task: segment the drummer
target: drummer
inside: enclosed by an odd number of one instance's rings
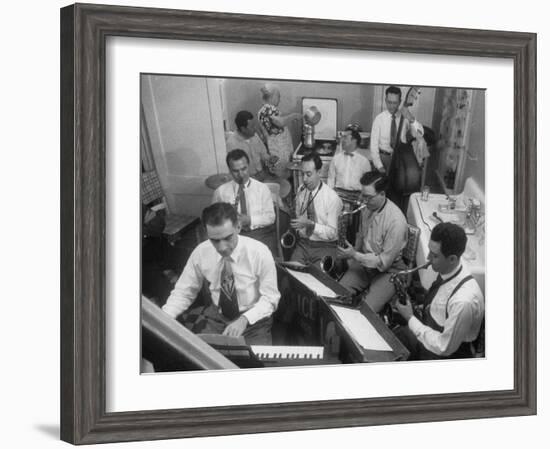
[[[219,186],[215,191],[213,195],[212,203],[223,202],[232,204],[238,212],[241,226],[241,234],[265,243],[275,256],[277,249],[276,243],[275,220],[276,219],[271,192],[267,185],[250,177],[249,172],[250,158],[243,149],[235,149],[227,153],[226,162],[233,180]]]
[[[237,129],[226,138],[226,147],[228,152],[235,149],[243,149],[248,155],[250,160],[249,169],[249,174],[254,178],[263,181],[267,175],[263,168],[269,162],[270,157],[264,144],[256,132],[256,122],[252,113],[246,110],[242,110],[237,113],[234,121]]]

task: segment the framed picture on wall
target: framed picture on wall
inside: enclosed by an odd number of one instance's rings
[[[214,13],[84,5],[62,8],[62,40],[62,298],[62,439],[77,444],[427,421],[535,414],[535,185],[535,37],[531,34]],[[483,261],[486,314],[486,350],[484,357],[433,362],[353,363],[266,369],[240,369],[217,347],[218,341],[199,338],[159,308],[152,295],[142,299],[145,230],[163,238],[162,251],[180,250],[187,258],[198,243],[213,237],[199,225],[199,216],[216,187],[233,179],[226,161],[226,138],[239,129],[234,119],[239,111],[260,108],[264,85],[276,85],[281,95],[281,109],[297,116],[288,126],[293,149],[285,182],[275,183],[284,210],[283,187],[293,193],[300,183],[291,175],[301,161],[293,158],[301,145],[313,145],[315,131],[303,126],[302,97],[337,99],[335,151],[342,151],[340,138],[349,123],[364,120],[359,148],[374,165],[369,142],[374,116],[383,111],[387,85],[402,86],[404,98],[414,86],[423,102],[400,110],[438,132],[433,147],[442,142],[432,181],[424,177],[419,186],[429,185],[432,199],[440,195],[446,203],[465,189],[468,173],[477,181],[471,191],[483,191],[489,206],[485,211],[482,251],[470,260]],[[142,351],[144,340],[153,334],[169,350],[164,361],[182,355],[190,365],[168,369],[170,377],[148,372],[156,366]],[[401,348],[378,313],[366,317],[385,342]],[[490,214],[495,190],[515,199],[499,209],[500,220]],[[413,203],[420,209],[416,224],[424,226],[421,188],[408,197],[405,214]],[[316,269],[305,274],[325,281],[342,301],[335,278]],[[183,267],[159,267],[171,290]],[[314,307],[299,294],[302,283],[292,288],[307,317]],[[317,112],[309,106],[308,126],[312,127]],[[170,225],[188,232],[165,232],[169,215]],[[279,277],[290,269],[282,263],[277,268]],[[485,161],[482,179],[476,157]],[[428,256],[417,251],[416,266]],[[499,310],[494,307],[494,294],[499,296]],[[403,378],[419,380],[411,384],[398,381]],[[159,197],[144,197],[157,189]],[[164,221],[156,230],[156,216]],[[407,359],[407,351],[394,351]],[[330,379],[347,378],[345,384]],[[435,210],[437,217],[449,211]]]

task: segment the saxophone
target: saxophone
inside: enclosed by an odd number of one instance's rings
[[[400,303],[405,304],[406,302],[406,289],[409,282],[409,276],[415,272],[423,269],[427,269],[431,264],[431,261],[417,267],[397,272],[391,274],[389,281],[395,286],[396,294]]]
[[[355,209],[342,212],[338,217],[337,229],[338,231],[338,240],[337,245],[343,247],[345,246],[346,242],[346,233],[347,223],[345,219],[346,216],[355,214],[366,208],[367,204],[365,203],[357,202],[358,206]],[[335,260],[331,255],[326,255],[321,259],[320,263],[320,267],[322,271],[328,274],[332,272],[335,266]]]
[[[295,247],[297,242],[297,233],[293,228],[289,227],[280,237],[280,243],[281,247],[287,249],[291,249]],[[291,221],[292,220],[297,218],[296,211],[296,206],[295,203],[290,209],[289,213]],[[298,192],[303,191],[306,187],[305,185],[301,185]]]
[[[296,246],[297,240],[296,231],[290,227],[280,236],[280,243],[281,247],[287,249],[291,249]],[[289,214],[291,220],[296,218],[296,214],[294,209],[291,209]]]

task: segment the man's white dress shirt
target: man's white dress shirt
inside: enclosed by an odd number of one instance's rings
[[[312,235],[308,236],[305,229],[300,229],[299,234],[301,237],[308,238],[313,241],[321,241],[330,242],[338,240],[338,218],[341,214],[343,205],[341,200],[334,190],[324,183],[320,182],[320,188],[317,193],[317,188],[312,191],[314,197],[313,202],[315,209],[316,220]],[[310,192],[303,184],[297,193],[296,202],[296,217],[307,216],[307,206]]]
[[[233,272],[240,313],[245,316],[251,325],[262,319],[271,316],[276,309],[280,298],[280,294],[277,287],[277,278],[276,269],[273,257],[269,249],[262,243],[254,239],[239,235],[237,244],[230,257],[231,268]],[[219,306],[221,272],[223,268],[223,260],[210,241],[204,241],[194,249],[182,273],[162,310],[171,316],[176,317],[189,308],[196,298],[204,282],[207,281],[214,305]]]
[[[370,147],[371,155],[375,168],[379,170],[383,167],[383,165],[380,159],[380,150],[392,154],[393,150],[390,145],[391,137],[390,133],[391,129],[392,116],[386,109],[376,116],[372,126],[370,140]],[[410,126],[414,126],[418,131],[423,133],[423,128],[421,124],[415,120],[411,125],[408,120],[404,118],[403,120],[403,124],[399,138],[402,144],[406,142],[406,134]],[[398,130],[401,117],[401,113],[398,111],[395,115],[396,127],[396,131]]]
[[[275,222],[275,214],[272,196],[270,191],[266,184],[259,182],[251,177],[244,187],[245,197],[246,197],[247,215],[251,218],[250,229],[252,230],[268,226]],[[230,181],[217,188],[214,193],[212,202],[225,202],[234,205],[237,201],[237,211],[241,214],[240,205],[238,198],[239,185],[234,181]]]
[[[410,329],[427,350],[439,356],[448,356],[456,352],[462,342],[470,342],[475,340],[479,333],[484,313],[484,298],[480,288],[475,279],[471,279],[463,284],[449,301],[449,297],[455,288],[464,278],[470,274],[466,267],[462,265],[462,269],[456,277],[440,286],[429,308],[429,312],[437,324],[444,328],[442,333],[425,325],[415,316],[411,317],[408,324]],[[460,265],[454,271],[442,276],[443,280],[449,279],[460,269]]]
[[[363,174],[371,171],[371,166],[369,160],[356,151],[349,154],[342,152],[335,155],[331,161],[329,167],[327,183],[330,188],[339,188],[356,191],[361,190],[360,180]]]

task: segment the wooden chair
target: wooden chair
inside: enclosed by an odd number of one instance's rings
[[[416,263],[416,255],[420,238],[420,229],[414,225],[408,224],[407,237],[407,242],[402,253],[402,257],[409,270],[414,267]],[[395,314],[390,305],[391,301],[386,304],[380,313],[382,318],[391,330],[392,329],[403,324],[399,314]],[[403,286],[406,290],[410,287],[412,280],[412,274],[408,274]],[[419,307],[413,301],[413,308]]]
[[[408,269],[413,268],[416,263],[416,256],[421,232],[419,228],[413,225],[408,224],[407,242],[402,254],[403,259],[407,265]]]

